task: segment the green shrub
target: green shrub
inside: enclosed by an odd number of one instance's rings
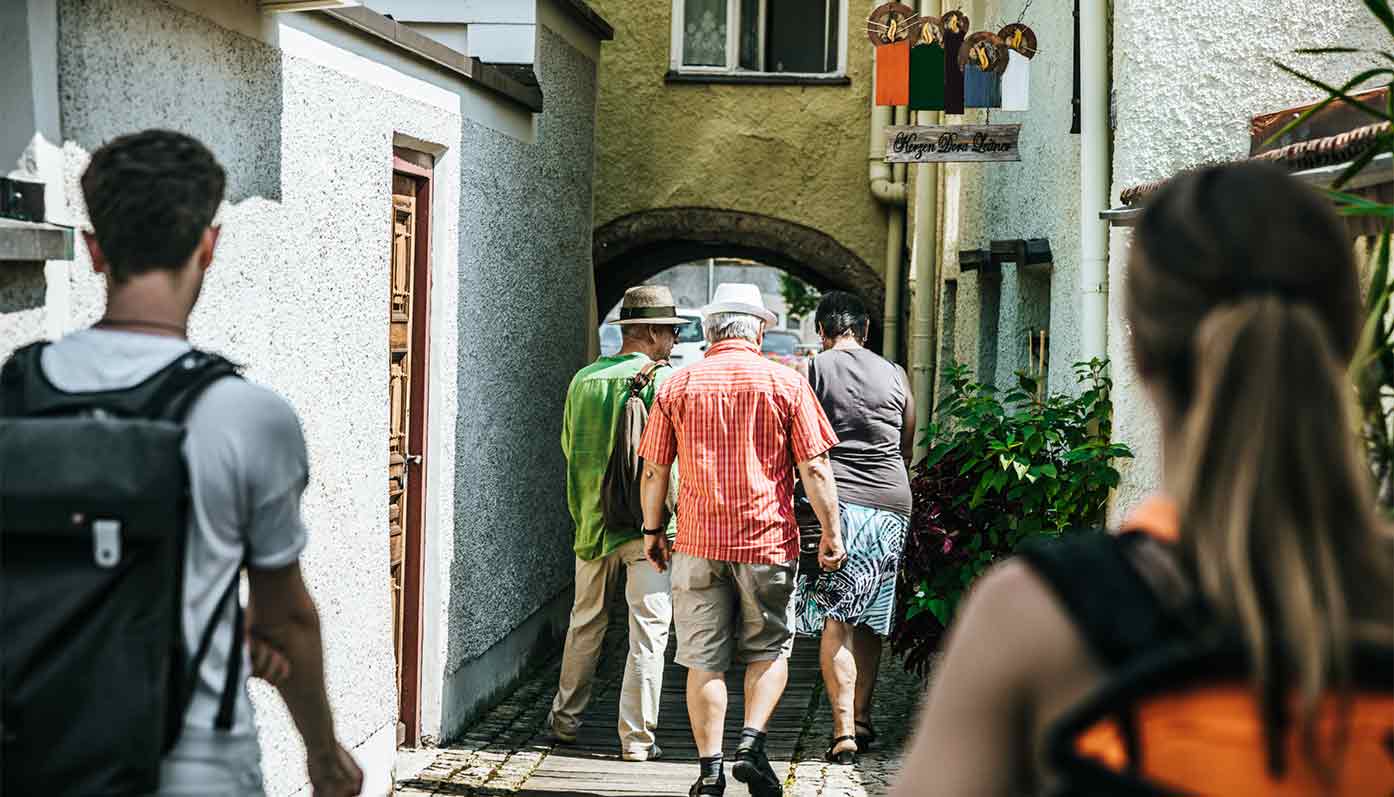
[[[1116,458],[1132,456],[1126,446],[1111,443],[1111,383],[1104,362],[1097,360],[1074,367],[1082,390],[1079,396],[1054,395],[1041,400],[1037,380],[1019,373],[1017,387],[1002,395],[994,387],[973,382],[967,367],[957,364],[947,369],[948,392],[926,434],[930,451],[912,475],[914,507],[903,560],[897,599],[900,617],[892,633],[892,646],[910,671],[923,674],[964,593],[980,574],[1030,539],[1101,526],[1108,494],[1121,478],[1112,463]]]

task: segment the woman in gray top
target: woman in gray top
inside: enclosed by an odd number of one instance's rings
[[[870,323],[862,300],[846,292],[831,292],[823,298],[815,315],[824,350],[809,365],[809,380],[841,443],[830,452],[837,488],[847,560],[838,571],[801,574],[796,599],[798,633],[821,636],[821,666],[833,711],[834,739],[825,756],[830,762],[849,764],[876,739],[869,714],[884,637],[888,635],[893,621],[897,573],[911,510],[908,470],[915,429],[914,406],[905,370],[863,347]]]

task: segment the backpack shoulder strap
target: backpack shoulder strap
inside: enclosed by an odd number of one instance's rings
[[[1161,602],[1136,564],[1131,549],[1145,541],[1138,534],[1115,535],[1092,532],[1071,535],[1067,538],[1029,545],[1021,554],[1029,566],[1047,582],[1095,655],[1110,669],[1119,668],[1136,656],[1146,652],[1158,643],[1173,638],[1177,621]]]
[[[48,345],[48,341],[39,341],[27,345],[15,351],[0,369],[0,417],[11,417],[27,414],[26,409],[28,397],[35,388],[34,376],[39,373],[41,351]]]
[[[238,368],[224,357],[195,349],[183,354],[138,384],[119,390],[68,392],[55,387],[43,373],[41,355],[48,342],[40,342],[20,349],[6,363],[0,375],[0,416],[62,415],[97,409],[125,417],[141,417],[182,422],[193,402],[203,390],[222,377],[238,374]]]
[[[240,376],[240,368],[222,356],[198,350],[192,350],[166,368],[164,377],[145,397],[144,414],[180,423],[184,421],[195,400],[216,381],[228,376]]]
[[[671,366],[667,359],[649,362],[630,380],[630,396],[639,396],[652,382],[655,375],[660,368]]]

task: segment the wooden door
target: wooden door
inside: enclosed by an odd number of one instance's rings
[[[430,173],[411,163],[394,159],[394,165],[409,172],[394,171],[391,207],[391,249],[389,283],[389,370],[388,516],[389,578],[393,617],[393,642],[399,700],[398,744],[416,745],[418,741],[421,625],[422,523],[424,505],[427,327],[429,280],[428,236]]]

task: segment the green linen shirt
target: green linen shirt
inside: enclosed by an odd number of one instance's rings
[[[567,489],[569,508],[575,527],[574,552],[581,560],[592,560],[609,554],[625,543],[641,537],[641,529],[609,529],[605,524],[601,507],[601,489],[612,450],[616,429],[622,416],[629,383],[650,361],[642,352],[602,357],[576,374],[570,384],[565,405],[561,443],[567,462]],[[653,379],[640,396],[651,408],[658,386],[673,372],[671,367],[657,369]]]

